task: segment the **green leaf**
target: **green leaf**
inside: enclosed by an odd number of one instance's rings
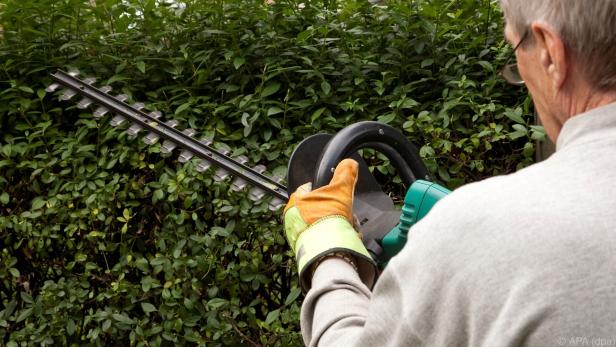
[[[20,312],[15,321],[17,323],[18,323],[26,319],[31,316],[33,309],[34,308],[27,308],[21,311]]]
[[[179,114],[190,107],[191,105],[191,103],[190,102],[186,102],[178,107],[175,112],[176,115]]]
[[[107,163],[107,164],[105,168],[108,170],[114,167],[117,161],[117,159],[113,158],[115,159],[113,159]]]
[[[33,89],[29,87],[25,86],[19,86],[18,88],[22,91],[27,92],[25,93],[30,93],[30,94],[34,93]]]
[[[280,83],[276,82],[270,82],[265,86],[261,92],[261,98],[264,98],[274,94],[275,93],[280,89],[281,85]]]
[[[526,127],[527,126],[525,126],[521,124],[514,124],[513,123],[512,128],[518,131],[526,132],[528,131]]]
[[[221,207],[218,211],[222,213],[224,213],[232,211],[234,208],[235,207],[228,205],[224,205],[226,206]]]
[[[106,84],[110,85],[116,82],[128,80],[129,78],[125,76],[119,75],[115,75],[110,78],[109,79]]]
[[[211,234],[214,235],[220,235],[218,236],[228,237],[231,233],[228,229],[217,226],[213,226],[211,229]],[[229,206],[227,207],[231,207],[231,208],[233,207]],[[229,211],[225,211],[223,212],[227,212]]]
[[[138,61],[136,64],[137,69],[142,73],[145,73],[146,71],[146,66],[144,61]]]
[[[213,299],[212,299],[207,302],[207,306],[214,309],[219,308],[227,304],[228,302],[229,301],[221,298],[215,298]]]
[[[41,208],[46,205],[46,201],[40,197],[38,197],[34,199],[32,203],[32,209],[36,210]]]
[[[76,328],[76,326],[74,320],[70,319],[68,319],[66,327],[66,330],[69,336],[70,336],[74,335]]]
[[[20,277],[20,273],[18,269],[14,268],[9,268],[9,271],[13,277]]]
[[[11,144],[7,144],[3,146],[2,147],[2,152],[6,157],[10,157],[12,152],[12,148]]]
[[[293,288],[287,297],[285,301],[285,305],[289,305],[294,302],[298,298],[301,293],[301,289],[298,287],[294,287],[296,288]]]
[[[415,100],[410,98],[405,98],[403,102],[401,103],[399,107],[402,109],[410,109],[420,104]]]
[[[433,65],[434,61],[433,59],[424,59],[421,63],[420,67],[423,68]]]
[[[510,133],[508,135],[511,140],[515,140],[519,138],[523,137],[527,135],[527,133],[525,130],[523,131],[518,130]]]
[[[93,203],[96,199],[97,198],[97,194],[91,194],[86,200],[86,204],[89,205]]]
[[[280,311],[279,309],[275,309],[277,310],[270,311],[266,317],[265,322],[265,323],[269,325],[278,319],[280,315]]]
[[[324,80],[323,80],[320,85],[322,90],[325,95],[329,95],[331,90],[331,86],[328,81]]]
[[[108,331],[110,328],[112,324],[112,321],[108,319],[104,321],[102,325],[102,330],[104,331]]]
[[[34,302],[32,297],[29,293],[25,292],[20,292],[20,295],[23,301],[29,304],[33,304]]]
[[[427,145],[425,145],[420,148],[420,152],[419,153],[422,158],[427,158],[434,157],[435,155],[435,150],[431,147]]]
[[[527,142],[524,147],[523,150],[523,155],[528,158],[532,158],[535,152],[535,150],[534,146],[532,142]]]
[[[511,109],[507,109],[505,112],[505,116],[517,123],[522,124],[526,124],[526,123],[522,117],[522,109],[520,108],[516,108],[515,110]]]
[[[4,205],[8,204],[10,200],[10,197],[8,193],[6,192],[2,192],[4,193],[0,194],[0,203],[2,203]]]
[[[314,123],[317,119],[321,118],[320,117],[326,109],[325,107],[322,107],[313,112],[310,118],[311,119],[311,123]]]
[[[163,190],[159,189],[158,189],[154,191],[153,196],[153,202],[156,203],[158,201],[162,200],[164,198],[164,194]]]
[[[243,57],[237,56],[239,57],[235,57],[233,61],[233,64],[236,70],[238,70],[245,62],[245,58]]]
[[[393,121],[396,117],[396,114],[394,113],[391,113],[377,117],[378,121],[383,123],[388,124]]]
[[[112,314],[113,319],[120,323],[127,324],[133,324],[135,323],[133,319],[131,319],[125,314],[113,313],[115,314]]]
[[[151,303],[143,302],[142,304],[141,302],[141,307],[144,312],[144,313],[148,314],[152,312],[157,311],[156,307],[152,304]]]
[[[267,116],[269,116],[284,112],[282,109],[276,106],[272,106],[274,107],[270,107],[267,112]]]
[[[483,67],[483,69],[490,72],[494,71],[494,67],[493,66],[490,62],[481,60],[483,61],[478,61],[478,64]]]

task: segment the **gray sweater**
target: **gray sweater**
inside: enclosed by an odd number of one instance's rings
[[[350,265],[339,259],[324,260],[315,273],[313,284],[302,305],[301,326],[306,345],[314,346],[616,346],[616,104],[611,104],[574,117],[566,122],[557,140],[557,152],[547,160],[510,175],[496,177],[461,187],[438,203],[424,219],[410,230],[408,243],[383,272],[372,292],[364,285]]]

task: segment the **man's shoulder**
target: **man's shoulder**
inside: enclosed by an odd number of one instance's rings
[[[440,201],[430,213],[450,215],[446,220],[451,220],[458,216],[465,219],[482,218],[489,216],[499,217],[500,212],[511,212],[519,209],[526,210],[524,207],[547,196],[547,190],[554,190],[550,186],[552,167],[547,163],[538,163],[511,174],[496,176],[465,185],[455,190],[445,198]]]
[[[409,231],[409,243],[413,243],[414,252],[430,254],[447,262],[452,257],[439,251],[447,248],[457,255],[452,259],[476,259],[478,255],[489,256],[498,256],[503,249],[516,249],[525,245],[533,238],[541,237],[538,231],[544,232],[559,227],[554,221],[565,220],[559,213],[562,207],[553,205],[550,191],[559,189],[552,186],[549,178],[550,164],[536,164],[512,174],[493,177],[482,181],[466,185],[457,189],[437,203],[428,214]]]

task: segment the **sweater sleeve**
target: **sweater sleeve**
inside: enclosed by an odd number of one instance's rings
[[[301,328],[306,346],[312,347],[341,346],[350,346],[421,345],[421,341],[410,326],[401,322],[408,313],[403,307],[402,286],[395,271],[386,271],[379,280],[372,294],[368,288],[361,280],[353,268],[343,260],[332,258],[323,262],[315,271],[311,289],[308,293],[302,306],[301,317]]]
[[[312,282],[312,286],[302,306],[301,319],[301,328],[305,344],[309,346],[340,346],[343,340],[348,345],[349,339],[355,339],[359,337],[364,326],[371,294],[369,290],[361,281],[357,273],[349,263],[337,258],[331,258],[322,262],[316,270]]]

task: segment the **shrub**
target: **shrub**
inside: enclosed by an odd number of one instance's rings
[[[416,145],[435,178],[451,188],[489,176],[508,172],[532,163],[534,140],[544,137],[542,128],[532,125],[529,100],[522,91],[505,85],[496,74],[510,50],[502,39],[500,17],[493,2],[464,0],[390,0],[386,6],[373,6],[363,0],[317,2],[282,0],[271,6],[252,0],[180,1],[45,0],[41,1],[5,0],[0,6],[0,178],[0,301],[0,340],[2,345],[161,345],[184,344],[279,346],[299,345],[299,291],[292,257],[285,244],[278,213],[267,212],[266,202],[252,203],[245,194],[229,192],[228,182],[214,182],[211,172],[203,173],[160,154],[160,145],[148,146],[102,121],[96,121],[88,110],[80,110],[43,93],[55,68],[79,68],[84,75],[97,76],[136,101],[143,101],[181,123],[233,148],[233,155],[246,154],[252,164],[265,163],[273,174],[283,175],[294,144],[315,132],[332,132],[359,120],[377,120],[400,128]],[[377,173],[392,174],[386,159],[368,150],[365,154]]]

